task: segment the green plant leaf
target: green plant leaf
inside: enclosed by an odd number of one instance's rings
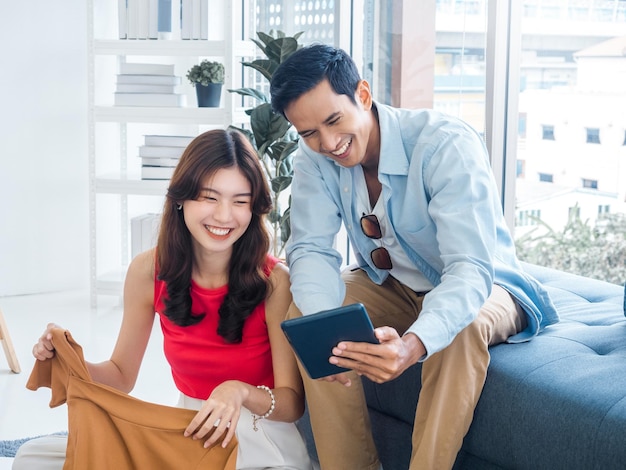
[[[289,205],[283,214],[280,219],[281,241],[283,245],[287,242],[291,234],[290,225],[291,199],[291,196],[289,199]]]
[[[271,60],[263,59],[259,59],[252,62],[242,62],[242,65],[252,68],[258,71],[269,81],[270,81],[273,74],[278,67],[279,63]]]
[[[269,103],[263,103],[252,110],[250,122],[257,146],[260,154],[264,153],[266,148],[274,142],[284,136],[291,124],[282,116],[273,112]]]
[[[272,35],[264,33],[265,32],[257,32],[257,35],[261,41],[262,41],[265,46],[267,45],[275,39]],[[254,39],[251,40],[254,42],[263,50],[265,48],[260,46],[258,41]]]
[[[236,93],[243,96],[249,96],[254,98],[263,103],[269,102],[268,98],[264,93],[259,90],[252,88],[241,88],[237,89],[228,89],[228,91],[232,93]]]
[[[272,224],[280,223],[281,217],[280,212],[276,210],[272,210],[268,213],[267,217],[268,221]]]
[[[282,140],[272,145],[272,151],[276,153],[276,157],[275,160],[279,161],[283,161],[288,157],[293,154],[298,147],[298,141],[290,141]]]
[[[272,191],[276,193],[280,193],[281,192],[288,187],[289,187],[292,181],[292,176],[279,176],[272,179],[271,182]]]
[[[266,52],[267,57],[278,64],[282,63],[285,60],[294,52],[298,49],[298,42],[294,39],[290,37],[283,37],[273,41],[267,45]],[[271,75],[270,78],[271,81]]]

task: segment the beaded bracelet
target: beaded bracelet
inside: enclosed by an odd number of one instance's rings
[[[256,388],[266,390],[270,396],[271,402],[270,408],[265,414],[261,416],[257,416],[256,414],[252,414],[253,422],[253,429],[255,432],[258,431],[257,425],[257,421],[268,418],[273,412],[275,408],[275,398],[273,393],[271,389],[264,385],[260,385]]]

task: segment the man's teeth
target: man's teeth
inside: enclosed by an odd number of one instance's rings
[[[207,226],[208,227],[206,227],[208,231],[216,235],[221,236],[228,234],[230,231],[230,229],[224,228],[219,228]]]
[[[341,155],[346,152],[351,142],[351,140],[349,140],[339,149],[336,151],[332,152],[333,154],[337,156]]]

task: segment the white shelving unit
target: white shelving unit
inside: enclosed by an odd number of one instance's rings
[[[90,277],[91,303],[95,308],[99,295],[122,295],[123,282],[129,261],[130,217],[130,200],[135,197],[164,198],[169,181],[143,181],[132,168],[134,163],[129,142],[137,139],[135,126],[152,125],[192,128],[196,134],[207,128],[225,127],[231,124],[238,125],[247,121],[247,116],[242,108],[237,108],[235,103],[240,103],[239,95],[228,93],[227,89],[241,87],[242,79],[241,59],[255,56],[255,46],[248,36],[249,30],[242,31],[249,10],[249,1],[211,0],[208,7],[221,15],[217,20],[223,30],[223,38],[203,40],[160,39],[156,40],[114,39],[107,37],[96,37],[102,29],[96,21],[107,21],[116,27],[116,2],[105,0],[88,0],[88,134],[90,233]],[[204,58],[221,61],[226,66],[221,108],[197,108],[194,95],[189,96],[189,87],[186,107],[126,107],[107,105],[113,102],[112,94],[116,70],[104,75],[98,61],[108,61],[109,68],[125,61],[147,61],[154,58],[166,58],[177,63],[176,73],[186,83],[187,63],[197,63]],[[102,217],[101,206],[112,201],[101,201],[105,195],[115,199],[110,227],[119,226],[119,233],[106,225],[106,230],[100,230],[98,219]],[[117,238],[114,260],[107,254],[105,264],[99,247],[106,238]],[[115,129],[116,138],[102,137],[98,127],[106,125]],[[109,168],[115,162],[113,171],[100,171],[98,159],[105,159]],[[103,82],[112,91],[103,100],[101,91]],[[103,146],[112,149],[103,151]]]

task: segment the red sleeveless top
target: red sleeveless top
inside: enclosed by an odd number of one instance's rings
[[[192,300],[192,312],[204,312],[205,316],[198,324],[184,327],[174,324],[165,316],[163,298],[167,297],[166,282],[158,280],[155,275],[154,304],[159,315],[164,339],[164,350],[165,356],[170,365],[176,387],[184,394],[194,398],[207,399],[215,387],[227,380],[237,380],[253,385],[265,385],[273,389],[274,382],[271,351],[265,315],[265,301],[258,305],[246,320],[243,329],[242,342],[237,344],[227,343],[217,332],[219,317],[218,310],[228,291],[228,285],[213,289],[205,289],[192,282],[190,291]],[[267,277],[279,260],[268,254],[264,270]]]

